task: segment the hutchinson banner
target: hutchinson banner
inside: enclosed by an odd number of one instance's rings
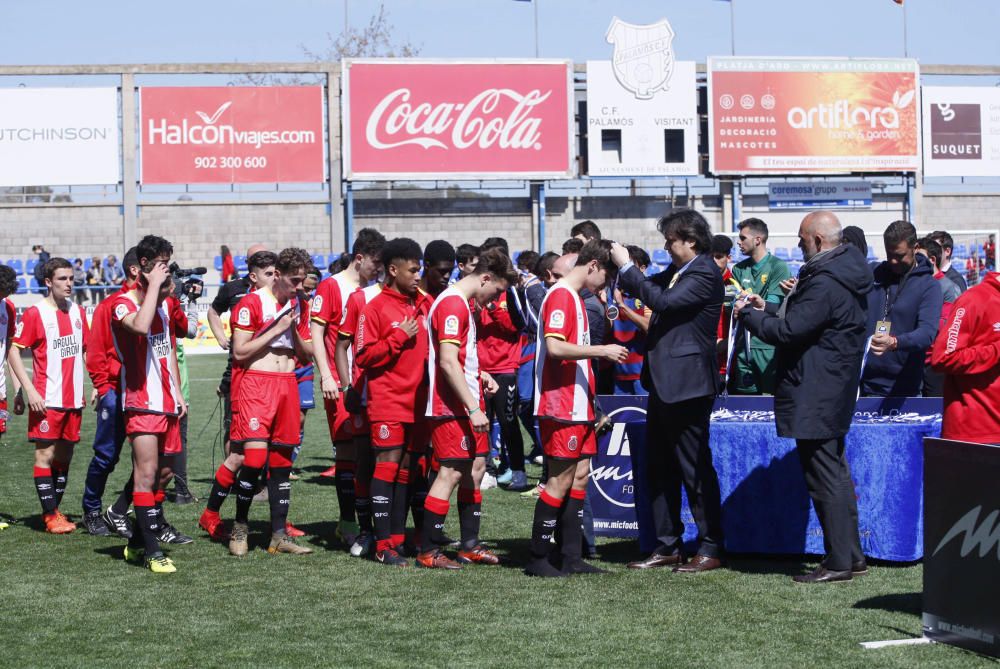
[[[1000,176],[1000,89],[993,87],[926,87],[922,88],[923,108],[923,152],[925,176]]]
[[[841,59],[713,57],[708,60],[710,155],[710,171],[716,174],[896,172],[916,171],[920,167],[918,67],[916,61],[907,59]]]
[[[140,181],[145,184],[323,182],[325,178],[324,155],[323,90],[318,86],[268,87],[145,87],[140,89],[140,126],[141,144]]]
[[[572,63],[562,60],[496,61],[449,61],[381,59],[356,59],[343,62],[342,107],[344,177],[349,180],[432,179],[541,179],[568,178],[574,175]]]
[[[116,184],[120,179],[119,130],[117,88],[14,88],[0,90],[0,186],[77,185]]]

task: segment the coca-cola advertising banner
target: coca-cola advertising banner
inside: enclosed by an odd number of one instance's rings
[[[710,171],[716,174],[890,172],[915,171],[920,167],[918,65],[913,59],[854,59],[713,57],[708,62],[710,152]]]
[[[504,178],[537,179],[568,178],[574,175],[572,105],[572,65],[570,61],[450,61],[358,59],[344,61],[342,104],[344,176],[347,180],[436,179],[493,179]]]
[[[144,87],[140,89],[140,127],[141,143],[140,180],[143,184],[324,182],[323,90],[320,86],[260,87]]]

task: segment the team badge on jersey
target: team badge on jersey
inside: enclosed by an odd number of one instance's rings
[[[578,447],[578,438],[574,435],[569,438],[567,445],[568,450],[572,451],[576,451]]]
[[[250,326],[250,310],[246,307],[242,307],[239,311],[237,319],[237,324],[243,326]]]
[[[463,451],[468,451],[470,450],[469,441],[467,436],[463,436],[460,443],[460,446]]]
[[[556,329],[560,329],[564,327],[565,323],[565,313],[561,310],[556,309],[552,312],[549,318],[548,327]]]
[[[119,321],[123,319],[129,312],[128,307],[124,304],[119,304],[115,310],[115,316]]]
[[[249,425],[252,431],[256,431],[259,429],[260,425],[258,418],[252,417],[249,421]]]
[[[313,298],[311,312],[317,314],[321,312],[323,304],[323,298],[321,295],[317,295]]]
[[[459,320],[457,315],[450,315],[445,319],[443,333],[445,335],[457,336],[459,333]]]
[[[382,424],[379,429],[379,439],[385,440],[389,438],[390,434],[388,425]]]
[[[39,430],[41,433],[45,433],[49,432],[50,427],[48,422],[47,420],[43,420],[39,425]]]

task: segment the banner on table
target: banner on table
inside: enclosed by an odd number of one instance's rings
[[[820,181],[814,182],[772,182],[768,184],[768,201],[770,209],[795,209],[872,207],[872,187],[870,182],[861,180],[846,182]]]
[[[599,401],[602,409],[612,421],[612,429],[598,439],[598,454],[592,459],[588,493],[593,513],[594,532],[599,536],[638,537],[638,522],[636,516],[632,448],[644,449],[646,434],[646,397],[634,396],[600,396]]]
[[[147,184],[232,183],[309,183],[325,181],[324,155],[323,88],[318,86],[262,86],[258,87],[144,87],[140,89],[140,127],[141,143],[140,182]]]
[[[710,171],[716,174],[896,172],[916,171],[920,166],[919,131],[918,68],[916,61],[907,59],[849,59],[710,57],[708,63]]]
[[[611,61],[587,61],[587,173],[592,176],[654,176],[697,175],[699,171],[697,96],[694,62],[673,62],[665,83],[657,90],[636,90],[634,85],[626,86]]]
[[[1000,176],[1000,89],[993,87],[926,87],[922,88],[923,110],[923,167],[925,176]]]
[[[0,89],[0,187],[59,185],[116,184],[120,179],[119,127],[117,88],[22,88]]]
[[[574,175],[572,63],[562,60],[483,61],[449,61],[381,59],[348,59],[343,62],[342,107],[344,177],[349,180],[370,179],[541,179],[568,178]]]

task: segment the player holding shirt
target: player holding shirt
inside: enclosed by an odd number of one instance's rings
[[[288,535],[286,530],[291,488],[290,480],[292,451],[300,443],[298,386],[294,372],[297,360],[309,358],[308,307],[298,296],[311,260],[307,252],[297,248],[287,248],[277,256],[273,285],[245,296],[236,308],[232,344],[236,368],[240,371],[235,391],[231,442],[243,445],[244,459],[237,477],[236,518],[232,528],[229,549],[234,556],[245,556],[248,551],[248,513],[253,500],[255,485],[266,463],[269,470],[267,483],[271,523],[270,553],[310,554],[312,549],[299,545]]]
[[[371,425],[371,444],[375,457],[371,494],[376,546],[375,559],[381,563],[394,566],[408,566],[395,548],[402,545],[407,507],[406,490],[409,481],[400,474],[408,472],[403,452],[423,448],[427,442],[423,415],[426,402],[425,376],[428,345],[425,318],[429,304],[419,288],[422,253],[418,244],[410,238],[398,238],[387,243],[382,252],[386,273],[384,289],[365,306],[358,323],[355,361],[367,377],[369,396],[368,412]]]
[[[313,354],[316,372],[321,375],[321,386],[331,439],[335,456],[334,466],[321,475],[335,477],[340,517],[335,533],[338,538],[350,547],[359,531],[355,514],[354,489],[355,457],[352,432],[349,425],[350,415],[344,406],[343,391],[349,384],[349,379],[340,379],[335,363],[335,353],[339,327],[343,320],[349,295],[368,284],[376,278],[380,267],[381,251],[386,238],[371,227],[360,231],[353,245],[350,265],[343,271],[322,281],[317,288],[311,307],[311,337],[317,343]]]
[[[488,437],[490,422],[485,413],[485,395],[495,393],[498,388],[496,381],[486,372],[480,373],[476,324],[470,309],[470,301],[482,307],[494,301],[519,279],[509,259],[499,248],[483,252],[473,273],[464,277],[436,298],[428,317],[430,344],[428,366],[430,385],[426,416],[431,419],[431,441],[440,469],[425,501],[425,519],[431,531],[424,533],[417,563],[422,567],[458,569],[461,563],[499,564],[497,556],[480,544],[479,535],[482,497],[479,487],[486,470],[485,459],[489,452]],[[449,498],[457,485],[462,544],[455,562],[437,548],[443,543],[443,527],[449,508]]]
[[[590,360],[597,358],[620,364],[627,358],[628,350],[616,344],[594,346],[590,344],[587,311],[579,294],[585,287],[597,295],[617,272],[610,255],[611,242],[607,240],[591,240],[581,249],[574,267],[548,291],[540,309],[536,366],[535,410],[550,475],[535,507],[531,541],[533,560],[526,568],[527,574],[546,577],[603,572],[582,561],[581,518],[590,468],[590,457],[596,454],[595,418],[594,403],[596,384]],[[557,528],[561,534],[561,557],[561,565],[549,563],[550,541]]]
[[[137,525],[123,553],[126,561],[139,562],[143,557],[146,567],[155,573],[174,573],[177,567],[160,550],[159,539],[167,525],[162,515],[162,491],[171,474],[172,458],[182,449],[179,420],[187,410],[180,393],[180,378],[176,356],[176,331],[181,315],[176,312],[170,300],[172,285],[168,264],[172,255],[172,244],[160,237],[148,235],[135,247],[141,274],[132,290],[115,295],[111,308],[111,330],[117,356],[121,362],[120,400],[124,411],[125,432],[132,446],[132,499]]]
[[[88,332],[85,315],[81,307],[72,301],[73,281],[73,267],[65,258],[52,258],[44,264],[45,284],[49,292],[40,302],[26,310],[15,330],[15,336],[7,358],[12,371],[26,394],[29,409],[28,440],[35,442],[34,483],[42,508],[46,532],[65,535],[76,528],[58,509],[65,488],[74,445],[80,440],[83,400],[84,353]],[[29,377],[20,356],[21,349],[30,349],[33,363],[33,379]],[[23,395],[20,391],[15,399],[14,413],[21,415],[25,409]]]

